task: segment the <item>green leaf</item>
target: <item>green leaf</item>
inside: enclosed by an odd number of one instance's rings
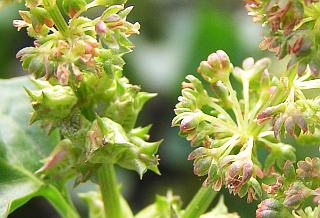
[[[148,206],[138,213],[135,217],[136,218],[177,218],[181,216],[181,207],[182,201],[181,203],[180,197],[172,195],[172,192],[168,191],[167,196],[156,196],[156,202]]]
[[[200,218],[234,218],[240,218],[240,216],[236,213],[229,213],[227,208],[224,202],[224,200],[223,196],[221,196],[219,201],[217,205],[209,212],[200,216]]]
[[[13,211],[35,196],[42,196],[48,199],[57,209],[63,217],[79,217],[69,205],[57,188],[44,182],[33,174],[36,170],[40,168],[42,164],[40,161],[46,157],[60,139],[58,132],[54,132],[49,136],[37,125],[28,126],[28,119],[32,110],[27,94],[24,92],[23,87],[32,87],[30,80],[26,77],[20,77],[8,80],[0,80],[0,91],[2,94],[0,101],[1,106],[0,111],[0,217],[6,217]]]

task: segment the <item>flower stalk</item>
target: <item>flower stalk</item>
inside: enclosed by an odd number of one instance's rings
[[[115,170],[113,164],[104,164],[98,169],[97,173],[98,181],[103,201],[105,212],[106,217],[111,218],[120,218],[124,217],[124,214],[122,210],[121,203],[121,199],[120,188],[116,180],[116,175]]]
[[[213,188],[202,186],[198,191],[191,201],[187,206],[184,212],[183,213],[181,218],[197,218],[201,216],[207,210],[211,203],[214,199],[217,194],[218,193],[211,189]]]
[[[54,22],[59,32],[65,37],[67,37],[69,31],[68,26],[63,16],[62,15],[60,10],[57,4],[56,5],[56,1],[48,0],[43,0],[43,3],[45,8],[48,12],[50,16]]]

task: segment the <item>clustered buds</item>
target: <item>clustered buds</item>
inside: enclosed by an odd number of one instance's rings
[[[278,105],[269,107],[265,109],[257,115],[257,122],[262,123],[267,120],[271,119],[275,136],[277,137],[285,132],[292,136],[298,137],[301,133],[306,134],[307,132],[314,133],[317,126],[316,124],[319,120],[318,115],[320,107],[318,106],[319,98],[314,99],[310,100],[301,99],[303,100],[298,100],[292,103],[285,102]]]
[[[281,175],[277,173],[271,173],[270,177],[276,177],[276,183],[269,186],[266,185],[262,186],[266,189],[269,199],[262,201],[258,208],[256,212],[257,217],[281,217],[280,212],[288,215],[288,212],[296,210],[309,201],[310,198],[313,198],[314,205],[319,205],[319,158],[313,158],[307,157],[304,162],[299,160],[296,171],[294,168],[293,162],[287,161],[284,165],[283,170],[283,174]],[[308,211],[311,213],[307,207],[305,211],[297,211],[298,214],[303,214]],[[316,217],[320,216],[319,211],[313,211],[312,214],[318,214],[315,216],[310,217]]]
[[[23,19],[14,21],[14,26],[20,30],[25,27],[29,35],[35,39],[34,46],[25,48],[18,52],[17,57],[21,59],[23,68],[35,77],[33,81],[38,90],[34,91],[25,89],[32,101],[33,112],[30,122],[41,121],[42,126],[50,133],[53,129],[58,129],[61,137],[61,141],[52,152],[43,165],[37,172],[41,176],[65,180],[73,176],[76,177],[76,184],[88,180],[102,164],[107,163],[117,164],[125,168],[137,171],[141,177],[149,169],[159,174],[157,151],[161,141],[153,142],[148,142],[150,126],[135,128],[137,117],[144,104],[156,95],[152,93],[141,92],[139,86],[130,84],[127,78],[122,75],[123,67],[125,63],[121,56],[131,51],[134,46],[128,38],[134,34],[139,34],[139,23],[129,23],[126,19],[133,7],[124,8],[125,0],[106,1],[96,0],[88,2],[84,0],[65,0],[61,3],[65,13],[70,18],[67,23],[55,1],[56,0],[45,0],[41,1],[27,0],[26,5],[30,10],[18,12]],[[95,6],[101,6],[105,9],[101,15],[92,19],[82,16],[82,13]]]
[[[180,134],[190,140],[192,146],[198,146],[188,157],[189,160],[194,160],[194,173],[199,176],[207,176],[203,184],[211,187],[218,192],[224,185],[230,193],[243,197],[247,195],[247,201],[250,202],[262,196],[262,190],[260,184],[257,179],[263,177],[262,171],[252,152],[255,143],[250,134],[243,134],[242,125],[239,120],[234,120],[224,108],[233,109],[234,113],[239,112],[235,105],[239,103],[234,91],[230,84],[229,77],[233,70],[233,66],[225,52],[218,51],[208,56],[207,61],[202,61],[197,71],[210,83],[213,92],[217,98],[211,97],[203,87],[201,82],[193,76],[189,75],[185,78],[190,81],[182,83],[182,96],[178,97],[179,102],[176,106],[175,112],[177,116],[172,120],[172,126],[180,126]],[[266,72],[269,64],[269,59],[262,59],[254,63],[253,59],[247,59],[244,63],[244,69],[236,68],[240,81],[248,81],[253,80],[263,74],[270,75]],[[243,116],[242,112],[236,115]]]
[[[206,61],[201,62],[198,71],[204,79],[210,83],[211,92],[205,90],[199,80],[192,76],[186,76],[189,81],[182,84],[182,92],[175,110],[176,115],[171,125],[180,127],[180,134],[190,141],[192,146],[199,147],[190,153],[188,159],[193,161],[194,175],[207,177],[202,185],[211,187],[217,192],[224,186],[233,194],[242,197],[247,196],[247,201],[251,202],[267,196],[267,200],[262,201],[256,213],[256,217],[290,217],[296,209],[305,206],[303,202],[313,199],[316,205],[320,200],[319,182],[319,158],[308,158],[304,161],[299,161],[297,171],[293,164],[296,160],[295,147],[281,141],[286,134],[293,136],[297,139],[300,135],[313,134],[318,131],[319,115],[319,98],[308,98],[302,90],[306,89],[319,88],[318,80],[309,79],[313,73],[309,72],[303,75],[299,71],[301,66],[292,67],[279,78],[270,76],[268,69],[271,60],[264,58],[255,62],[253,58],[246,59],[243,63],[242,68],[237,67],[233,68],[228,57],[219,51],[210,55]],[[242,93],[237,95],[229,79],[231,73],[243,86]],[[257,154],[262,145],[268,153],[261,163]],[[274,23],[279,15],[279,8],[275,8]],[[293,24],[289,22],[286,31],[293,31]],[[251,1],[252,6],[258,5],[260,1]],[[281,23],[288,21],[282,20],[278,28],[283,28]],[[273,125],[268,125],[267,119]],[[294,9],[288,6],[289,11]],[[215,97],[210,97],[212,92]],[[242,94],[244,98],[238,98]],[[221,60],[229,60],[225,62]]]
[[[220,50],[217,51],[209,55],[207,61],[202,61],[199,66],[197,70],[202,76],[204,79],[211,83],[213,83],[219,80],[224,81],[228,80],[229,78],[230,72],[232,71],[233,67],[228,56],[224,51]]]
[[[318,34],[315,32],[318,15],[317,9],[319,2],[318,0],[304,0],[306,1],[286,0],[267,1],[255,0],[256,1],[246,0],[246,6],[250,15],[252,15],[255,21],[264,24],[265,34],[264,39],[259,46],[263,49],[267,49],[276,53],[279,58],[284,58],[287,54],[291,55],[291,59],[288,65],[289,68],[295,64],[299,65],[300,71],[300,75],[304,73],[304,71],[308,65],[314,76],[318,76],[320,72],[319,62],[320,63],[318,52],[314,46],[318,43],[319,36],[313,37]]]
[[[17,54],[17,58],[21,58],[23,69],[35,75],[36,78],[57,79],[61,85],[67,85],[81,80],[83,74],[90,73],[100,74],[101,70],[111,73],[112,68],[122,69],[124,62],[121,57],[125,53],[130,52],[133,45],[127,38],[133,34],[139,34],[139,23],[132,24],[125,20],[132,7],[124,9],[123,5],[110,5],[101,16],[93,20],[79,15],[87,9],[94,6],[99,6],[99,1],[87,5],[86,1],[76,0],[62,2],[66,12],[71,18],[69,25],[59,32],[53,30],[62,28],[60,23],[56,23],[59,19],[53,20],[56,17],[50,13],[45,6],[39,3],[35,5],[28,5],[31,11],[20,11],[19,13],[23,20],[15,20],[14,24],[19,30],[26,27],[29,35],[35,38],[35,47],[28,47],[23,49]],[[62,20],[58,22],[66,22]],[[60,19],[64,18],[61,15]]]
[[[233,75],[238,79],[241,81],[241,80],[245,78],[249,80],[249,81],[259,79],[261,78],[263,73],[268,73],[267,70],[270,64],[270,59],[266,58],[263,58],[255,62],[253,58],[248,58],[244,60],[242,65],[243,69],[239,68],[240,67],[235,67]]]

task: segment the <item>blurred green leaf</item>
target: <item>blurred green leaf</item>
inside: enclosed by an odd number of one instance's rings
[[[221,196],[219,201],[217,205],[209,212],[200,216],[200,218],[240,218],[240,216],[236,213],[229,213],[227,208],[224,202],[224,200],[223,196]]]
[[[176,218],[180,217],[181,209],[181,203],[180,197],[174,196],[173,196],[171,192],[169,191],[166,196],[156,196],[156,199],[155,203],[148,206],[138,213],[135,217],[136,218]]]

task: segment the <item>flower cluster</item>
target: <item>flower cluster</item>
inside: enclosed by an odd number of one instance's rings
[[[247,202],[259,199],[263,200],[268,195],[270,199],[262,201],[257,211],[257,217],[283,217],[291,213],[293,209],[300,207],[303,200],[313,196],[315,201],[319,201],[318,159],[307,158],[303,161],[298,162],[298,170],[293,172],[287,161],[296,162],[295,147],[280,140],[290,135],[298,139],[300,135],[316,134],[319,121],[319,97],[309,98],[303,90],[320,88],[318,79],[313,79],[310,68],[303,76],[299,76],[297,65],[279,76],[271,76],[268,70],[270,60],[266,58],[261,59],[255,62],[253,58],[248,58],[244,60],[242,67],[233,67],[227,55],[221,50],[208,56],[207,60],[200,63],[198,70],[200,74],[210,85],[211,90],[206,90],[199,79],[190,75],[186,77],[188,82],[182,82],[182,92],[175,110],[176,115],[171,124],[180,127],[180,135],[191,141],[191,145],[197,147],[187,158],[194,161],[194,173],[199,176],[207,176],[202,185],[210,186],[217,191],[224,185],[232,193],[242,197],[247,196]],[[230,81],[230,75],[234,76],[242,85],[242,92],[237,94]],[[257,155],[264,149],[269,154],[263,159]],[[267,185],[266,181],[273,181],[272,184]]]
[[[19,12],[23,20],[16,20],[12,23],[19,29],[26,28],[29,36],[35,38],[34,47],[27,47],[18,52],[17,57],[21,59],[23,68],[36,77],[32,80],[38,90],[33,91],[26,89],[31,99],[34,111],[31,118],[31,123],[41,120],[41,125],[49,132],[59,129],[61,141],[45,162],[42,168],[37,171],[45,177],[67,179],[71,176],[77,176],[76,183],[86,181],[95,173],[99,166],[105,163],[117,164],[125,168],[137,171],[142,176],[149,169],[158,173],[158,158],[156,154],[160,142],[148,142],[150,126],[136,128],[135,124],[139,113],[145,103],[156,95],[140,91],[141,87],[131,84],[122,74],[124,64],[123,55],[131,51],[134,46],[128,39],[132,34],[139,34],[139,24],[126,21],[126,17],[133,7],[124,8],[125,0],[107,1],[95,0],[88,3],[83,0],[66,0],[62,2],[62,7],[69,20],[66,22],[55,0],[27,0],[26,5],[30,10]],[[105,8],[101,16],[93,18],[85,17],[81,14],[89,9],[97,6]]]
[[[305,217],[301,215],[311,209],[306,208],[306,211],[301,210],[308,200],[309,199],[313,199],[313,206],[315,210],[311,210],[314,216],[305,216],[308,217],[319,217],[319,209],[315,209],[319,206],[319,194],[320,178],[319,174],[320,170],[320,158],[311,158],[307,157],[304,161],[298,161],[296,171],[293,164],[290,160],[286,162],[283,169],[283,174],[279,174],[274,172],[269,173],[270,178],[276,178],[276,182],[269,185],[263,184],[263,188],[267,193],[269,198],[263,201],[259,206],[257,210],[257,217],[281,217],[280,214],[286,214],[290,217],[290,213],[297,213],[296,217]]]
[[[198,146],[188,157],[189,160],[194,160],[194,173],[199,176],[208,176],[204,182],[204,186],[210,186],[217,191],[220,190],[223,185],[229,189],[230,193],[237,194],[241,197],[247,196],[248,202],[261,197],[262,193],[260,185],[257,179],[263,177],[263,173],[259,162],[254,151],[257,145],[256,137],[261,132],[255,132],[258,127],[255,121],[255,117],[258,111],[263,107],[263,103],[271,96],[270,87],[271,87],[270,76],[267,70],[270,61],[267,59],[261,59],[256,62],[251,58],[245,60],[243,64],[243,69],[238,67],[234,68],[225,52],[220,50],[208,56],[208,60],[201,62],[198,71],[204,79],[210,83],[211,92],[207,92],[204,88],[200,80],[190,75],[186,77],[188,81],[182,84],[182,96],[178,97],[179,102],[176,106],[175,112],[177,116],[172,120],[172,126],[180,126],[180,134],[190,140],[193,146]],[[231,73],[244,84],[244,88],[243,99],[238,99],[229,79]],[[257,80],[260,76],[264,86],[257,86]],[[260,91],[252,93],[253,88]],[[243,105],[244,100],[248,105]],[[256,100],[260,104],[254,104]]]
[[[253,16],[255,22],[263,23],[265,35],[263,40],[259,46],[263,49],[267,49],[276,53],[279,58],[283,58],[288,54],[292,55],[291,59],[288,65],[290,67],[299,62],[299,74],[303,74],[308,65],[313,75],[318,76],[320,72],[320,60],[317,45],[319,41],[319,14],[320,4],[318,0],[307,0],[303,1],[297,0],[277,0],[273,1],[251,0],[246,0],[246,6],[249,12],[249,15]]]

